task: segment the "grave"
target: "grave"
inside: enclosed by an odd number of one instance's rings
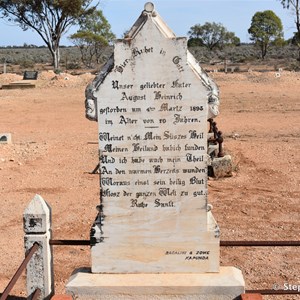
[[[218,113],[219,100],[217,87],[188,51],[186,38],[177,38],[155,10],[153,3],[146,3],[144,10],[129,32],[125,39],[116,41],[113,55],[86,91],[86,115],[88,119],[98,121],[100,172],[100,203],[97,216],[91,231],[91,269],[82,269],[75,271],[67,285],[67,291],[79,298],[100,299],[168,299],[232,299],[244,292],[244,282],[240,270],[232,267],[220,267],[219,256],[220,231],[207,202],[207,169],[208,153],[207,144],[208,118],[214,118]]]
[[[34,88],[37,86],[31,82],[24,82],[24,80],[37,80],[38,74],[38,72],[36,71],[25,71],[23,75],[23,79],[22,81],[18,81],[12,82],[8,84],[5,84],[1,86],[1,89],[29,89]]]

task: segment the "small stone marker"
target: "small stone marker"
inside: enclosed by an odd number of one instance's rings
[[[38,287],[41,291],[41,295],[40,299],[50,299],[51,295],[54,293],[52,261],[52,251],[49,242],[51,238],[51,232],[50,228],[51,224],[51,209],[41,196],[37,195],[36,194],[24,212],[24,221],[25,243],[25,250],[27,251],[32,247],[35,242],[39,243],[40,247],[30,260],[27,266],[26,272],[27,274],[27,292],[29,299]]]
[[[94,299],[98,296],[104,299],[127,299],[125,295],[132,293],[139,296],[147,295],[146,299],[169,299],[170,294],[179,296],[175,299],[184,299],[188,293],[196,296],[187,299],[200,299],[199,294],[207,295],[213,293],[228,294],[224,288],[223,281],[229,288],[234,285],[236,290],[232,293],[236,296],[243,292],[243,280],[237,280],[236,273],[240,274],[240,270],[220,270],[219,261],[219,228],[213,217],[207,202],[207,151],[207,120],[218,115],[218,89],[187,49],[187,38],[177,38],[155,10],[153,3],[146,3],[142,13],[125,38],[116,42],[113,55],[86,91],[86,117],[98,121],[99,152],[100,162],[100,199],[99,212],[91,232],[92,273],[101,274],[78,273],[73,276],[67,286],[69,292],[77,294],[84,293]],[[160,295],[160,298],[149,298],[150,293]],[[188,281],[184,277],[188,272],[191,276]],[[204,278],[207,272],[211,277]],[[221,287],[217,292],[216,286]],[[112,297],[106,295],[112,293]]]
[[[217,157],[212,160],[211,164],[213,169],[213,173],[216,178],[231,177],[232,175],[233,167],[232,160],[230,155],[226,155],[223,157]]]
[[[38,72],[36,71],[25,71],[23,75],[23,80],[37,80],[38,74]]]
[[[281,73],[280,72],[276,72],[275,75],[276,78],[280,78],[281,77]]]
[[[11,133],[0,133],[0,144],[8,144],[12,143],[12,140]]]

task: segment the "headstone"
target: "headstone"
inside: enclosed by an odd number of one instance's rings
[[[207,208],[207,118],[211,116],[209,101],[215,104],[218,98],[218,91],[216,86],[204,72],[187,49],[186,39],[176,37],[157,15],[154,17],[149,3],[144,12],[128,34],[129,38],[115,42],[114,62],[108,62],[109,70],[105,75],[105,80],[96,82],[97,88],[92,92],[96,102],[99,130],[100,172],[101,199],[100,212],[95,225],[92,230],[92,271],[108,273],[161,272],[219,272],[219,229]]]
[[[169,284],[163,276],[155,281],[150,274],[177,274],[175,286],[181,285],[183,274],[189,273],[197,275],[208,273],[220,274],[219,257],[219,228],[213,217],[207,202],[207,119],[218,115],[218,89],[215,83],[210,79],[187,49],[187,38],[177,38],[155,10],[153,3],[146,3],[144,11],[133,26],[125,39],[116,41],[113,55],[86,91],[86,115],[89,119],[98,121],[99,152],[100,162],[100,199],[99,212],[91,231],[91,239],[92,273],[108,274],[102,283],[97,282],[105,289],[122,291],[122,285],[142,285],[149,279],[150,290],[158,285],[158,290],[166,292]],[[82,274],[83,291],[93,279]],[[77,279],[73,278],[68,285],[68,291],[75,292],[74,285]],[[113,277],[128,273],[138,274],[121,278]],[[194,293],[195,289],[182,289],[187,293]],[[149,293],[143,289],[137,293]],[[204,295],[209,290],[202,289]],[[142,279],[139,274],[145,275]],[[123,289],[126,295],[128,291]]]
[[[11,133],[0,133],[0,144],[8,144],[12,143],[12,140]]]
[[[23,76],[23,80],[37,80],[38,74],[38,72],[36,71],[25,71]]]

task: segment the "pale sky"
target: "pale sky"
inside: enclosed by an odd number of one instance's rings
[[[272,10],[281,18],[284,28],[284,35],[285,39],[292,37],[295,30],[294,17],[290,11],[283,8],[279,0],[180,0],[157,0],[153,2],[157,11],[177,36],[186,36],[191,26],[208,22],[213,22],[222,23],[229,31],[233,31],[243,42],[249,42],[249,36],[247,31],[250,26],[252,17],[257,11]],[[101,9],[111,25],[113,32],[120,38],[124,32],[130,28],[143,10],[144,4],[148,1],[134,0],[100,0],[99,8]],[[37,34],[30,30],[24,32],[17,26],[12,26],[6,21],[0,19],[0,46],[30,44],[43,45],[43,42]],[[61,45],[71,45],[70,41],[66,38],[78,29],[72,28],[62,38]]]

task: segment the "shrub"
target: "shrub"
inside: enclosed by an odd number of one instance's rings
[[[21,60],[17,63],[19,64],[21,68],[34,68],[35,64],[34,61],[30,60],[29,60],[23,59],[25,60]]]

